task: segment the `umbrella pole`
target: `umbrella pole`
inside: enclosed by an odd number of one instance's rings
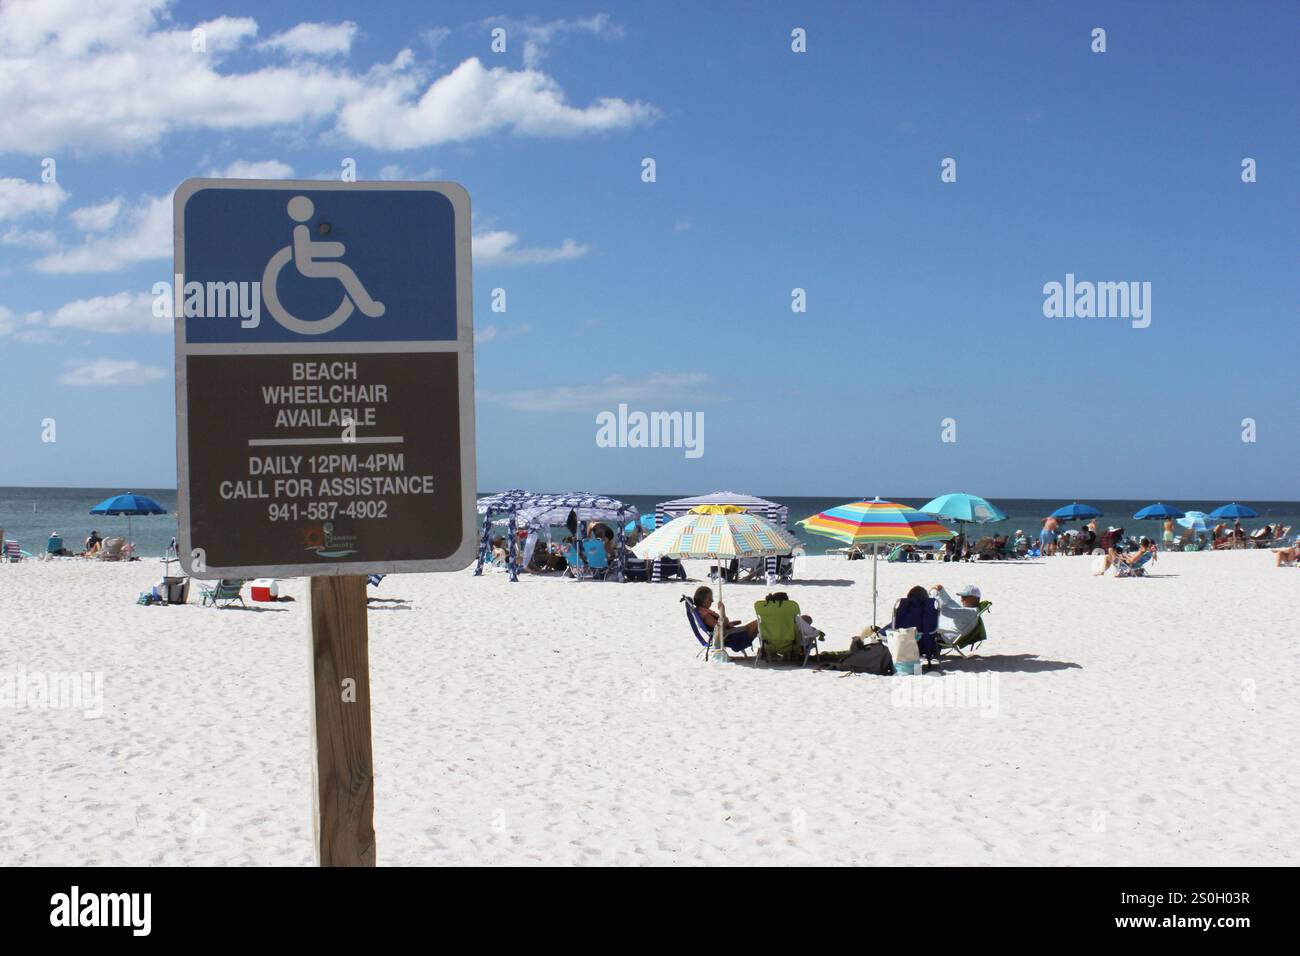
[[[723,586],[725,578],[725,572],[721,566],[720,559],[715,557],[714,559],[717,565],[719,573],[718,580],[718,602],[719,608],[718,621],[714,631],[712,657],[713,662],[725,662],[727,658],[723,643],[723,637],[726,616],[723,610]]]
[[[874,628],[877,623],[877,584],[878,562],[878,543],[873,543],[873,579],[872,583],[873,595],[873,616],[872,623]]]

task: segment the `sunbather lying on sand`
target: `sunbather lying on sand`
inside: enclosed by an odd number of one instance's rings
[[[1275,550],[1275,566],[1278,567],[1295,565],[1300,559],[1300,543],[1294,546]]]

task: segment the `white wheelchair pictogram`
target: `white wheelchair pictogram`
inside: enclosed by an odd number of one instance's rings
[[[307,222],[314,214],[314,204],[306,196],[294,196],[287,205],[289,216],[299,224],[294,227],[292,244],[282,248],[267,262],[262,281],[262,291],[267,310],[278,323],[287,329],[303,335],[317,335],[327,333],[341,326],[352,314],[354,307],[367,317],[376,318],[384,314],[385,306],[371,297],[351,267],[337,260],[345,254],[346,248],[342,242],[313,240]],[[316,320],[301,320],[287,311],[278,298],[277,284],[280,272],[292,260],[301,275],[311,278],[333,278],[341,281],[344,291],[341,303],[329,316]]]

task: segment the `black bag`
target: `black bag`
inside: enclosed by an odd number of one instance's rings
[[[836,669],[882,676],[890,676],[895,674],[891,652],[884,643],[874,642],[859,646],[856,641],[847,655],[836,664]]]

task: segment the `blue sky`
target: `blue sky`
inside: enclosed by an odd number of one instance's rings
[[[0,485],[174,485],[173,345],[167,321],[151,316],[149,288],[170,275],[170,192],[186,177],[215,173],[337,179],[344,158],[356,159],[359,178],[454,179],[473,201],[479,487],[690,493],[729,487],[771,494],[856,494],[877,489],[919,497],[959,488],[991,496],[1297,499],[1300,404],[1296,399],[1300,117],[1297,4],[776,4],[170,3],[116,0],[88,19],[73,4],[0,1],[0,354],[6,413],[0,417]],[[1043,286],[1070,273],[1082,280],[1151,282],[1151,326],[1137,329],[1125,318],[1045,318]],[[623,402],[634,410],[703,412],[705,451],[597,447],[595,415]],[[190,52],[191,29],[204,26],[208,52]],[[1256,159],[1258,182],[1241,182],[1242,158]],[[807,30],[807,53],[791,52],[793,28]],[[793,288],[807,289],[807,312],[791,312]],[[939,181],[944,158],[957,160],[957,182]],[[1093,28],[1106,29],[1106,53],[1090,51]],[[492,289],[506,289],[507,312],[491,311]],[[506,29],[506,53],[489,48],[495,26]],[[956,442],[941,442],[942,419],[956,419]],[[57,442],[40,441],[44,419],[56,420]],[[56,161],[57,183],[42,183],[44,159]],[[657,181],[642,182],[643,158],[655,159]],[[1241,441],[1244,418],[1256,421],[1257,441]]]

